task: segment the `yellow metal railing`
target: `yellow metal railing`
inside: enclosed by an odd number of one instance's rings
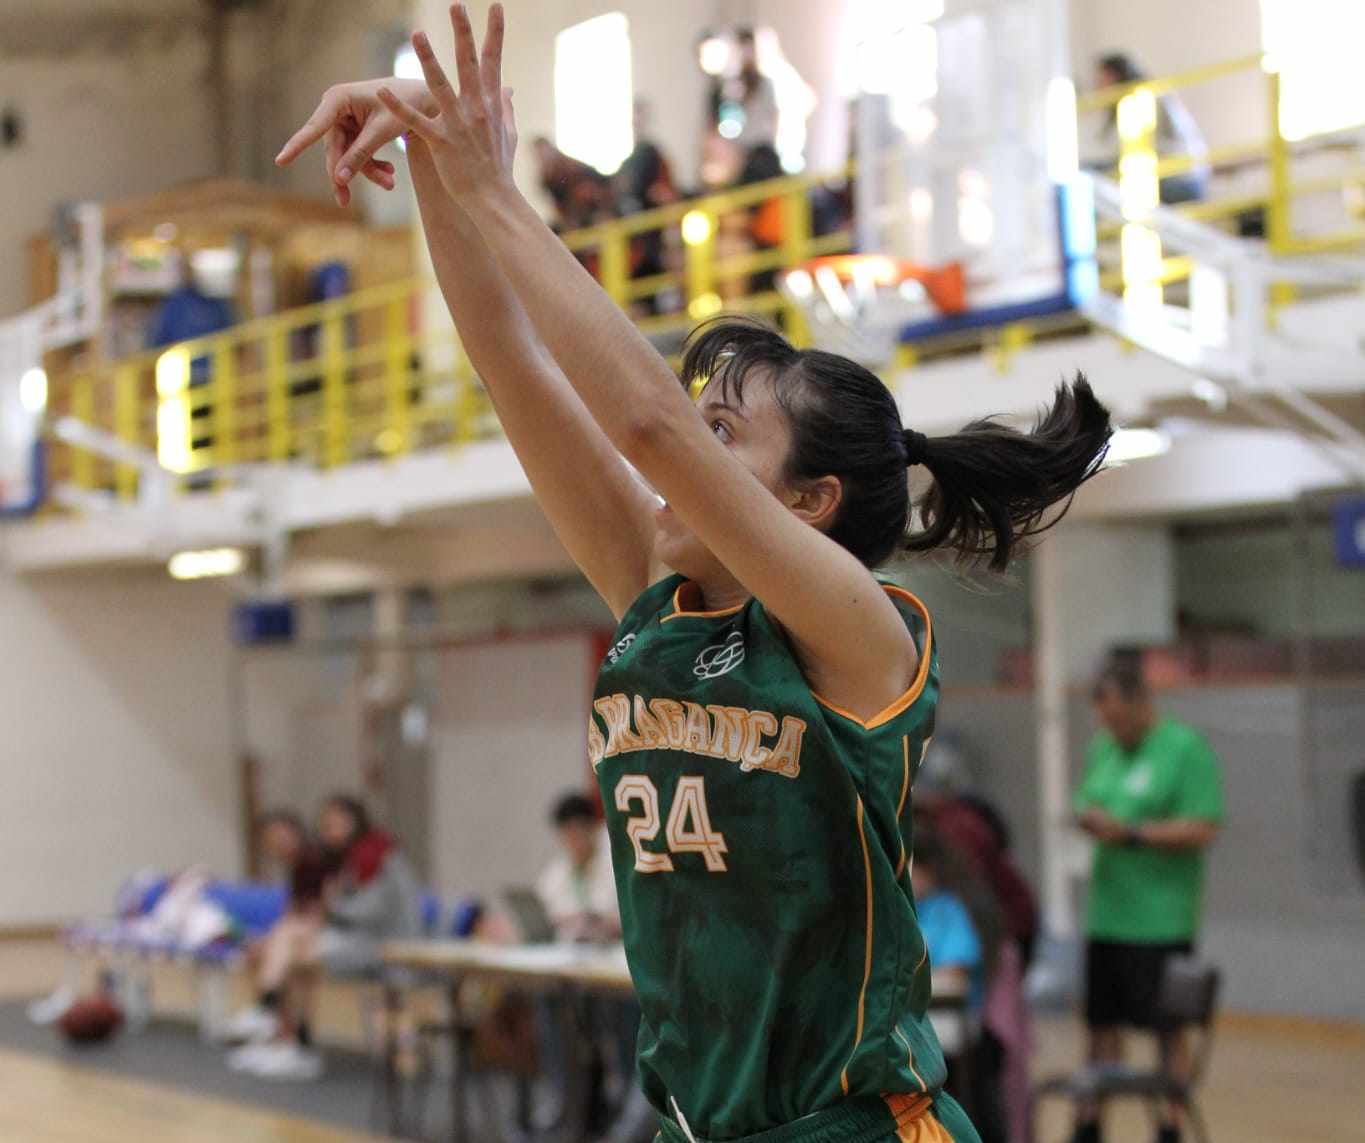
[[[51,376],[51,416],[70,416],[157,455],[159,462],[198,487],[213,482],[230,465],[297,460],[324,468],[495,436],[499,430],[490,405],[447,320],[429,321],[426,312],[443,313],[429,281],[409,279],[243,323],[224,332],[119,360],[96,369]],[[640,329],[669,340],[721,308],[773,316],[798,343],[809,339],[798,308],[771,287],[771,272],[817,255],[848,251],[852,235],[845,229],[819,236],[813,234],[809,196],[821,179],[794,176],[651,210],[566,235],[565,244],[590,265],[608,293],[624,307],[637,309]],[[113,464],[82,447],[53,442],[51,466],[54,479],[131,498],[137,492],[137,470],[128,464]],[[751,213],[765,203],[781,211],[782,241],[773,248],[756,248],[748,238]],[[632,277],[632,245],[652,233],[666,254],[664,272]]]
[[[1317,254],[1365,244],[1365,226],[1356,225],[1321,233],[1295,233],[1292,207],[1302,197],[1359,186],[1365,175],[1365,168],[1356,166],[1328,176],[1295,179],[1293,169],[1297,155],[1347,133],[1343,128],[1308,136],[1291,144],[1281,130],[1281,76],[1264,55],[1253,55],[1176,74],[1111,87],[1082,95],[1076,101],[1079,114],[1111,110],[1116,116],[1120,146],[1119,167],[1113,171],[1120,185],[1123,220],[1098,226],[1100,240],[1119,238],[1119,262],[1100,276],[1104,288],[1123,290],[1126,296],[1159,297],[1162,286],[1189,276],[1189,259],[1166,256],[1154,231],[1143,223],[1148,212],[1159,200],[1161,180],[1202,168],[1215,172],[1263,165],[1267,180],[1263,189],[1179,204],[1172,208],[1193,220],[1217,224],[1262,211],[1266,244],[1277,255]],[[1228,78],[1260,74],[1265,95],[1265,133],[1246,141],[1214,148],[1201,155],[1157,153],[1157,117],[1160,97]]]
[[[225,332],[50,379],[51,413],[75,418],[156,454],[163,465],[202,487],[231,465],[294,461],[327,468],[477,440],[500,432],[490,405],[448,322],[426,317],[444,313],[427,282],[410,279],[244,323]],[[851,247],[849,230],[817,235],[812,222],[812,191],[823,181],[851,176],[846,169],[832,176],[784,178],[654,209],[568,234],[563,240],[593,271],[606,290],[667,352],[695,322],[723,309],[773,316],[798,345],[810,342],[801,310],[772,286],[772,272]],[[1119,238],[1120,263],[1102,274],[1102,284],[1148,298],[1189,274],[1190,260],[1165,252],[1143,216],[1158,202],[1160,179],[1206,164],[1216,170],[1231,164],[1264,163],[1265,189],[1179,206],[1187,217],[1211,222],[1263,209],[1269,247],[1283,254],[1335,249],[1365,240],[1365,227],[1335,234],[1295,234],[1291,207],[1298,196],[1337,189],[1352,176],[1294,179],[1295,152],[1279,129],[1279,76],[1266,71],[1267,133],[1261,138],[1213,150],[1206,156],[1156,154],[1157,99],[1164,94],[1262,69],[1262,57],[1250,57],[1088,94],[1077,100],[1081,113],[1112,108],[1119,114],[1125,219],[1100,235]],[[1075,317],[1010,324],[1004,328],[947,335],[934,343],[906,347],[897,363],[904,368],[934,353],[982,349],[1000,370],[1032,338],[1075,326]],[[137,470],[55,441],[50,462],[54,479],[130,497],[137,493]],[[762,209],[779,218],[776,243],[757,246],[752,239],[753,216]],[[633,259],[644,241],[653,241],[663,267],[642,275]]]

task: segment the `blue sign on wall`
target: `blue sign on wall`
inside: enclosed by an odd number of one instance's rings
[[[241,603],[235,608],[232,618],[233,639],[240,645],[286,642],[292,640],[294,633],[294,614],[292,604],[286,601],[264,601],[258,600]]]
[[[1365,496],[1354,496],[1341,499],[1333,506],[1333,515],[1337,557],[1342,566],[1365,568]]]

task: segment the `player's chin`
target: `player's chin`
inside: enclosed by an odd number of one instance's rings
[[[675,521],[658,527],[655,538],[654,554],[657,561],[675,572],[691,579],[706,578],[716,565],[715,558],[696,536]]]

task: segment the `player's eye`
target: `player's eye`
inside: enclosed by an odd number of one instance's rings
[[[728,426],[723,420],[718,419],[713,421],[711,426],[712,430],[723,442],[727,442],[733,439],[733,438]]]

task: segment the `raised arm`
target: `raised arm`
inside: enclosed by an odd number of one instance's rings
[[[425,143],[412,137],[407,151],[425,234],[439,284],[466,352],[489,392],[504,429],[552,526],[577,564],[618,617],[649,583],[654,501],[595,422],[541,342],[507,280],[469,219],[444,191]],[[401,132],[402,126],[377,103],[374,83],[335,88],[325,98],[351,115],[369,110],[363,128],[336,144],[329,141],[328,168],[339,190],[344,189],[352,171],[370,173],[374,151]],[[288,163],[331,121],[325,110],[281,154]],[[426,93],[424,85],[404,90],[415,99]]]
[[[458,96],[443,74],[424,36],[413,41],[440,114],[429,118],[383,88],[379,93],[388,108],[428,144],[444,185],[475,224],[524,305],[531,321],[598,425],[667,500],[682,521],[785,626],[823,690],[834,681],[852,709],[873,713],[893,701],[910,684],[918,655],[895,608],[870,573],[856,558],[790,511],[735,458],[693,407],[671,369],[549,230],[513,185],[502,102],[489,94],[501,90],[496,54],[487,50],[481,65],[465,9],[452,8],[461,91]]]

